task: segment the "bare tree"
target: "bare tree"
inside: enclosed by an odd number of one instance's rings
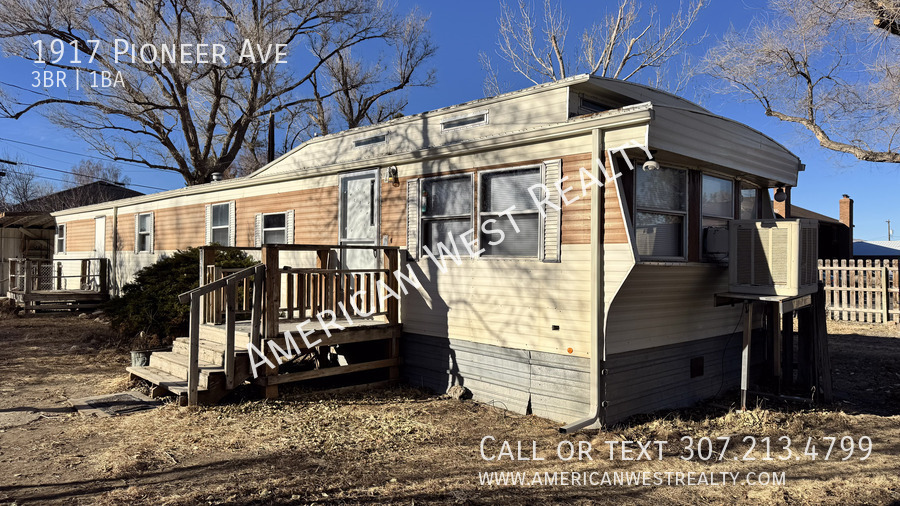
[[[309,79],[310,99],[294,107],[283,110],[276,120],[279,131],[283,133],[282,141],[276,145],[276,154],[283,154],[307,139],[345,129],[383,122],[402,113],[408,103],[402,92],[410,88],[432,86],[435,81],[435,68],[427,66],[437,50],[427,29],[428,18],[415,10],[404,17],[394,33],[383,39],[390,50],[390,57],[362,58],[355,56],[350,48],[340,51],[327,60]],[[247,136],[248,150],[240,156],[230,175],[237,176],[248,174],[266,164],[268,119],[254,124]]]
[[[516,72],[535,84],[563,79],[568,76],[582,73],[624,80],[636,80],[649,71],[663,67],[673,58],[681,54],[690,46],[700,41],[705,35],[692,39],[688,35],[707,0],[696,0],[685,7],[681,5],[665,24],[654,7],[645,14],[637,0],[621,0],[614,12],[603,13],[601,21],[582,32],[579,48],[573,52],[567,44],[569,33],[569,21],[560,4],[552,0],[544,0],[541,15],[536,14],[526,0],[519,0],[515,9],[501,1],[501,15],[499,19],[498,55]],[[480,54],[480,60],[487,74],[485,89],[490,92],[499,92],[499,78],[488,55]],[[655,72],[648,77],[652,84],[663,87],[673,83],[664,78],[665,73]]]
[[[900,2],[884,0],[808,0],[804,2],[777,0],[770,3],[771,15],[754,20],[745,31],[730,31],[705,57],[705,70],[717,80],[717,91],[733,94],[760,103],[766,115],[801,126],[813,134],[821,146],[831,150],[850,154],[861,160],[876,162],[900,162],[900,65],[898,58]]]
[[[98,160],[94,160],[84,159],[71,169],[71,175],[66,177],[68,188],[85,185],[99,181],[103,181],[116,184],[123,186],[127,185],[131,182],[130,177],[126,176],[118,165]]]
[[[316,101],[310,94],[310,82],[332,59],[358,45],[385,44],[402,36],[406,21],[379,0],[89,0],[78,2],[0,0],[0,37],[6,54],[33,60],[39,58],[34,41],[40,39],[47,49],[55,38],[76,47],[82,62],[93,58],[90,70],[109,72],[112,79],[121,72],[122,84],[110,87],[91,87],[90,74],[69,56],[56,62],[43,53],[46,69],[68,71],[82,70],[79,92],[67,87],[67,96],[49,88],[46,98],[3,95],[0,112],[13,119],[38,109],[56,123],[77,133],[97,150],[115,160],[141,163],[148,167],[179,172],[188,184],[203,183],[213,172],[225,172],[237,158],[251,129],[270,112],[276,114]],[[145,43],[160,49],[163,44],[196,48],[187,63],[167,61],[144,52]],[[228,51],[224,62],[210,57],[200,63],[198,44],[222,44]],[[117,38],[135,46],[136,58],[124,57],[116,61],[111,53]],[[289,65],[278,64],[274,54],[275,44],[285,44],[283,51],[295,60]],[[99,40],[102,50],[92,55],[90,40]],[[333,88],[321,97],[326,99],[341,91]],[[252,58],[244,55],[247,46],[255,53]]]
[[[11,165],[0,161],[0,172],[6,173],[0,179],[0,211],[13,209],[26,202],[46,196],[54,191],[54,187],[49,182],[41,181],[33,169],[23,165]],[[4,155],[3,159],[10,159]]]

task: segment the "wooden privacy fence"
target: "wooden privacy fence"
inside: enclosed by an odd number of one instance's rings
[[[845,260],[818,260],[819,280],[825,285],[826,309],[832,320],[878,323],[895,322],[900,321],[900,260],[867,260],[857,259]]]

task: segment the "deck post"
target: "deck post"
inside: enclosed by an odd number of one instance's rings
[[[769,304],[771,308],[769,315],[769,320],[773,328],[773,346],[772,363],[773,369],[775,390],[780,394],[781,390],[782,368],[782,337],[780,303],[774,302]]]
[[[262,255],[266,268],[266,285],[265,292],[266,296],[265,311],[265,328],[263,338],[268,339],[274,339],[278,334],[279,327],[278,322],[280,303],[280,285],[281,273],[279,269],[279,251],[276,245],[264,245],[262,251]],[[264,388],[264,394],[266,398],[278,398],[278,386],[267,384]],[[266,367],[266,378],[279,374],[277,364],[275,368]],[[264,352],[269,356],[269,352]]]
[[[226,335],[226,342],[224,362],[224,366],[226,378],[226,387],[229,391],[234,388],[235,347],[235,323],[236,285],[237,281],[233,279],[229,279],[225,288],[225,313]]]
[[[753,302],[744,302],[744,320],[743,341],[741,359],[741,410],[746,412],[746,399],[749,386],[749,366],[750,348],[752,328],[753,308]]]
[[[387,286],[395,293],[399,293],[398,281],[394,273],[398,271],[399,267],[399,257],[398,250],[385,250],[388,262],[388,268],[389,272],[385,275]],[[391,296],[387,303],[388,322],[392,324],[399,324],[399,300]]]
[[[25,261],[24,286],[24,294],[30,294],[32,290],[33,275],[31,261],[27,259]]]
[[[104,294],[108,294],[109,266],[109,260],[105,258],[98,258],[99,280],[99,287],[100,293]]]
[[[789,391],[793,386],[794,362],[793,343],[794,345],[793,326],[794,311],[785,314],[781,316],[782,324],[782,390]]]
[[[207,274],[207,265],[215,265],[216,251],[215,247],[209,246],[201,246],[199,249],[200,260],[199,261],[199,282],[198,287],[201,287],[208,283]],[[210,300],[207,295],[203,295],[199,302],[203,308],[202,315],[203,313],[204,322],[209,322],[212,318],[212,312],[209,308],[208,300]]]
[[[201,297],[191,293],[189,344],[188,383],[188,396],[187,400],[188,406],[198,406],[199,371],[199,338],[200,316],[200,309]]]
[[[254,274],[253,291],[253,299],[251,309],[251,329],[250,340],[253,345],[259,348],[261,344],[260,335],[260,329],[263,317],[263,295],[265,283],[266,268],[264,264],[261,264],[256,267]]]

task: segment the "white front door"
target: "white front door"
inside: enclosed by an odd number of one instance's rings
[[[345,245],[378,245],[378,239],[380,216],[380,193],[379,170],[369,170],[345,175],[341,177],[340,188],[340,244]],[[348,250],[346,256],[343,260],[343,268],[356,269],[367,269],[376,268],[378,264],[378,255],[373,254],[372,250]]]
[[[94,257],[101,257],[105,255],[106,219],[105,217],[97,217],[95,220],[95,229],[94,252]]]

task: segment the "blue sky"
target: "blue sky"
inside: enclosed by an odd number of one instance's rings
[[[733,97],[705,93],[701,81],[686,94],[714,112],[743,122],[770,136],[798,155],[807,167],[793,193],[794,204],[833,217],[838,217],[838,201],[845,192],[855,200],[855,239],[887,240],[887,219],[893,220],[895,230],[900,231],[900,213],[896,204],[900,174],[896,165],[859,162],[849,156],[837,154],[819,147],[807,132],[764,116],[758,104],[739,102]],[[400,0],[400,8],[406,10],[418,4],[423,12],[431,14],[430,28],[439,50],[433,63],[437,70],[437,83],[433,88],[415,89],[410,92],[407,113],[416,113],[483,97],[483,72],[478,61],[478,53],[483,50],[494,56],[495,66],[503,64],[495,54],[499,4],[487,1],[425,2],[421,0]],[[0,157],[17,157],[31,163],[59,169],[68,169],[84,157],[10,142],[6,139],[53,147],[78,153],[93,154],[89,146],[70,133],[51,124],[36,113],[18,120],[0,119]],[[766,2],[756,0],[739,2],[713,0],[698,19],[697,34],[706,31],[709,35],[705,42],[693,49],[698,55],[730,26],[743,27],[755,16],[764,12]],[[564,6],[570,18],[570,44],[577,43],[584,26],[601,17],[603,5],[615,2],[565,1]],[[134,184],[170,189],[183,186],[181,175],[122,165]],[[30,86],[33,64],[19,60],[0,60],[0,81],[26,87]],[[527,87],[530,83],[507,72],[504,77],[513,89]],[[673,6],[674,2],[659,2],[659,10],[665,15]],[[43,176],[59,178],[64,175],[41,169],[35,169]],[[134,187],[139,191],[152,192],[149,188]],[[653,2],[644,2],[645,10]]]

